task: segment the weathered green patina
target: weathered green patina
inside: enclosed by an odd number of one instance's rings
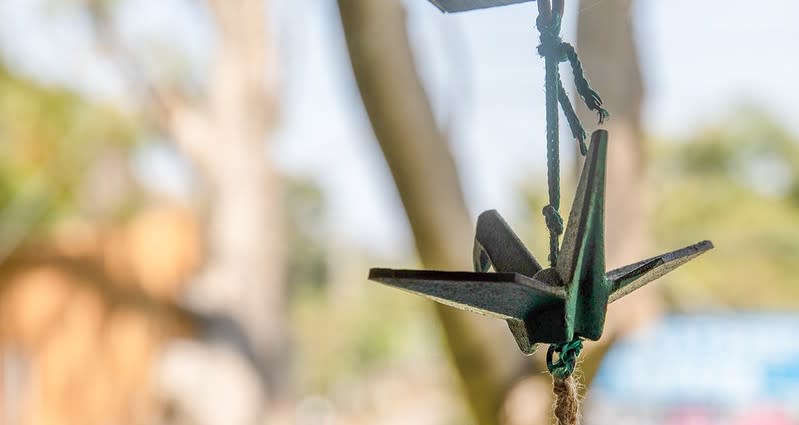
[[[605,176],[608,133],[604,130],[597,130],[593,135],[563,238],[557,265],[544,270],[499,214],[493,210],[482,213],[478,219],[473,253],[475,272],[404,270],[377,268],[370,270],[370,279],[429,298],[450,306],[506,320],[521,350],[527,354],[534,353],[537,343],[564,344],[580,338],[595,340],[601,338],[608,303],[612,302],[671,271],[712,248],[712,242],[705,241],[605,273],[604,226]]]

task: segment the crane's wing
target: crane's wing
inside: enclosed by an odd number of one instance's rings
[[[540,265],[503,218],[496,210],[488,210],[479,215],[477,222],[473,253],[474,269],[479,272],[487,272],[492,265],[497,272],[510,272],[532,277],[542,269]]]
[[[438,7],[441,11],[449,13],[466,11],[470,10],[502,6],[530,1],[535,1],[533,0],[430,0],[434,5]]]
[[[628,294],[653,280],[657,279],[714,247],[711,241],[703,241],[696,244],[610,271],[606,276],[611,285],[611,294],[608,302],[612,302]]]
[[[517,273],[497,273],[407,270],[375,268],[370,270],[369,279],[434,300],[440,303],[461,309],[507,320],[524,320],[532,311],[565,299],[564,289],[555,287]]]

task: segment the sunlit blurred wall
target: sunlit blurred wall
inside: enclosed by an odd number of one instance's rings
[[[120,227],[96,228],[94,223],[70,223],[55,232],[56,236],[18,252],[0,268],[0,370],[3,378],[0,382],[1,423],[38,425],[123,423],[138,424],[153,423],[157,414],[164,411],[149,384],[152,358],[167,338],[191,332],[191,317],[174,304],[174,296],[200,259],[197,225],[193,216],[182,208],[147,208]]]

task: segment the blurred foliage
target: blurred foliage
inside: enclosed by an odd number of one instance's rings
[[[125,149],[133,142],[136,131],[129,120],[113,107],[95,104],[70,91],[54,87],[47,87],[12,74],[0,64],[0,221],[4,235],[25,228],[29,232],[34,232],[63,213],[73,210],[81,184],[97,158],[113,149]]]
[[[299,366],[294,375],[302,392],[321,393],[336,392],[338,386],[359,382],[385,370],[387,366],[396,362],[430,364],[431,357],[440,356],[440,362],[445,362],[439,346],[430,342],[438,340],[436,323],[426,302],[415,297],[398,297],[393,292],[366,280],[365,271],[372,264],[385,262],[374,259],[357,247],[341,245],[328,228],[326,219],[328,206],[320,186],[311,180],[287,178],[285,188],[286,233],[288,250],[287,283],[290,292],[295,364]]]
[[[335,390],[334,386],[354,382],[384,370],[392,364],[441,364],[447,362],[439,345],[430,343],[438,340],[438,326],[431,313],[430,306],[423,301],[412,297],[399,297],[382,287],[366,281],[362,267],[360,273],[315,296],[306,296],[298,300],[292,310],[295,342],[298,346],[295,364],[303,366],[294,373],[301,388],[306,391],[323,392]]]
[[[796,277],[799,271],[799,139],[759,112],[742,108],[720,124],[708,128],[689,140],[669,143],[657,142],[650,164],[655,206],[653,229],[658,243],[663,249],[679,246],[699,238],[711,239],[717,248],[700,261],[687,266],[678,276],[671,276],[672,285],[667,285],[673,300],[680,304],[741,308],[762,308],[779,309],[799,307],[799,288]]]
[[[326,203],[321,188],[312,181],[299,179],[288,179],[284,200],[286,212],[288,247],[287,284],[293,295],[300,295],[307,290],[314,291],[322,290],[328,280],[327,245],[329,236],[325,225]]]

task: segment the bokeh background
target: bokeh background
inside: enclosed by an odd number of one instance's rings
[[[547,248],[541,209],[546,200],[542,60],[536,55],[535,2],[450,16],[441,14],[425,0],[0,0],[0,424],[89,424],[422,424],[529,425],[550,423],[551,388],[541,354],[523,357],[502,322],[464,314],[366,281],[369,266],[469,269],[475,216],[485,209],[498,209],[540,259]],[[603,340],[586,344],[582,364],[585,424],[799,424],[799,129],[796,100],[799,95],[799,3],[792,0],[587,0],[566,2],[563,37],[578,46],[588,76],[611,112],[607,215],[608,268],[709,238],[716,244],[714,251],[611,307]],[[580,161],[565,127],[562,133],[564,200],[570,200]],[[579,111],[590,131],[596,118],[580,106]],[[565,83],[571,87],[569,68],[562,66]]]

